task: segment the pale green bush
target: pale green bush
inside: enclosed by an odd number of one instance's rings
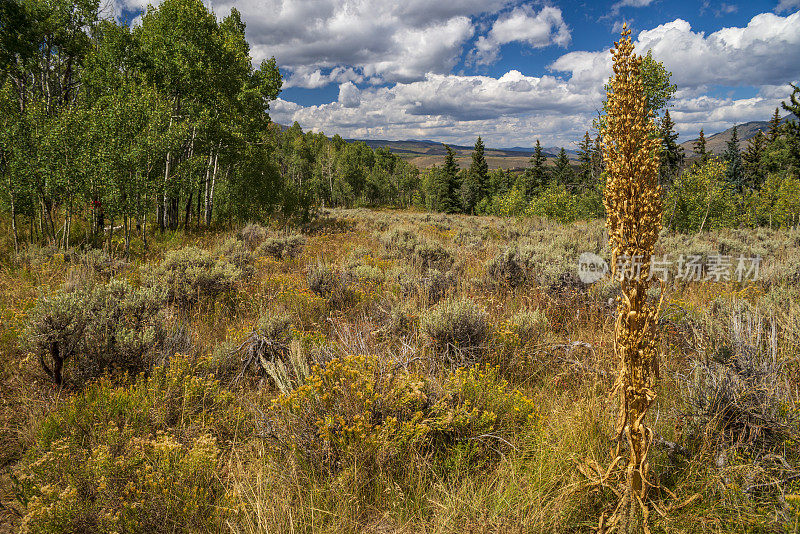
[[[546,334],[550,327],[550,323],[543,311],[537,308],[531,311],[525,311],[519,312],[511,317],[510,324],[513,330],[523,342],[534,342],[539,340]]]
[[[422,316],[421,323],[421,329],[427,337],[435,350],[443,355],[445,360],[451,363],[460,363],[474,359],[478,352],[489,336],[489,325],[486,311],[469,300],[459,300],[451,298],[441,302]]]
[[[101,285],[78,292],[59,290],[41,297],[31,312],[22,338],[23,346],[38,357],[43,368],[53,381],[60,384],[64,364],[74,382],[81,382],[108,371],[137,373],[148,368],[156,359],[168,336],[170,313],[165,309],[166,297],[165,291],[156,287],[135,288],[122,280],[113,280],[105,285]]]
[[[167,252],[162,262],[151,271],[151,284],[156,285],[162,285],[167,288],[169,300],[188,307],[195,305],[200,302],[203,298],[214,299],[227,292],[233,291],[237,283],[244,279],[244,274],[240,268],[225,258],[215,257],[211,252],[192,246]]]

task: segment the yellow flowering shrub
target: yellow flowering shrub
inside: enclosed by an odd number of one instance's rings
[[[156,367],[150,377],[141,377],[129,387],[116,387],[106,378],[91,386],[48,417],[38,429],[37,441],[15,468],[14,478],[16,494],[25,511],[23,532],[199,532],[216,530],[230,504],[223,484],[218,475],[220,449],[229,443],[236,428],[242,428],[245,421],[232,393],[222,388],[212,376],[204,374],[206,360],[192,364],[186,356],[174,356],[168,366]]]
[[[453,453],[453,448],[461,447],[468,452],[467,457],[482,456],[491,449],[502,448],[515,429],[535,421],[535,411],[533,403],[501,379],[496,368],[478,367],[456,370],[440,386],[413,372],[401,370],[372,356],[352,355],[332,360],[324,368],[316,367],[311,377],[299,388],[274,400],[267,417],[274,449],[280,453],[288,453],[310,468],[327,473],[335,472],[351,464],[373,464],[391,468],[392,460],[401,460],[413,454],[425,454],[441,461]]]

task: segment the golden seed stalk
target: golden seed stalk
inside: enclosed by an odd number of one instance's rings
[[[629,448],[629,456],[624,473],[619,505],[606,522],[601,517],[601,531],[647,532],[648,451],[652,438],[652,430],[645,425],[644,417],[656,398],[655,385],[658,375],[657,321],[660,306],[647,302],[650,262],[661,226],[662,212],[660,189],[658,184],[659,146],[653,119],[645,107],[645,93],[639,71],[642,58],[635,54],[629,30],[624,28],[620,39],[611,51],[613,59],[613,74],[608,93],[608,113],[602,133],[607,179],[604,201],[607,214],[607,226],[612,253],[612,275],[621,282],[621,295],[618,299],[614,349],[621,364],[615,390],[620,395],[620,409],[617,423],[618,443],[624,437]],[[612,465],[625,465],[618,446],[616,459]]]

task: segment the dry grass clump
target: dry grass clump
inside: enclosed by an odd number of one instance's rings
[[[693,324],[693,343],[699,350],[698,357],[692,360],[689,372],[678,376],[687,407],[684,416],[709,437],[709,430],[717,448],[741,447],[751,454],[762,454],[780,449],[788,439],[800,440],[800,413],[793,409],[795,401],[793,389],[785,370],[787,360],[779,352],[777,323],[775,319],[768,319],[747,305],[742,304],[734,309],[726,308],[712,320],[707,316]]]
[[[261,318],[256,326],[242,343],[232,349],[225,347],[221,353],[217,355],[215,368],[224,370],[224,377],[232,377],[236,384],[249,373],[269,377],[273,385],[281,392],[286,393],[304,382],[310,373],[308,358],[299,343],[292,343],[294,329],[293,320],[286,315],[270,314]]]
[[[34,353],[44,370],[54,383],[61,385],[65,364],[72,385],[78,385],[107,371],[136,373],[148,369],[164,346],[168,338],[170,313],[165,309],[166,295],[164,291],[155,287],[135,288],[121,280],[113,280],[107,284],[74,292],[58,290],[40,298],[31,312],[22,339],[24,348]]]
[[[480,350],[489,337],[490,328],[486,311],[469,300],[450,298],[441,302],[424,314],[421,320],[421,330],[427,337],[438,356],[448,363],[457,365],[476,361],[480,355]]]

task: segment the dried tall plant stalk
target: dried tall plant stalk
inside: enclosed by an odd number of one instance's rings
[[[655,134],[655,124],[645,105],[645,93],[640,73],[641,57],[635,54],[629,31],[625,26],[621,37],[612,50],[614,74],[608,90],[608,112],[602,132],[607,179],[604,201],[607,213],[607,226],[612,253],[612,275],[621,282],[621,295],[618,299],[614,349],[621,366],[614,391],[620,395],[620,409],[617,424],[618,444],[625,438],[630,451],[626,467],[618,445],[616,458],[606,475],[618,466],[625,466],[621,479],[622,487],[616,489],[620,499],[615,512],[607,519],[601,518],[601,532],[647,532],[648,453],[653,433],[643,419],[656,398],[655,385],[658,375],[657,323],[660,305],[647,302],[647,291],[650,284],[650,262],[661,226],[662,212],[660,189],[658,184],[659,142]]]

